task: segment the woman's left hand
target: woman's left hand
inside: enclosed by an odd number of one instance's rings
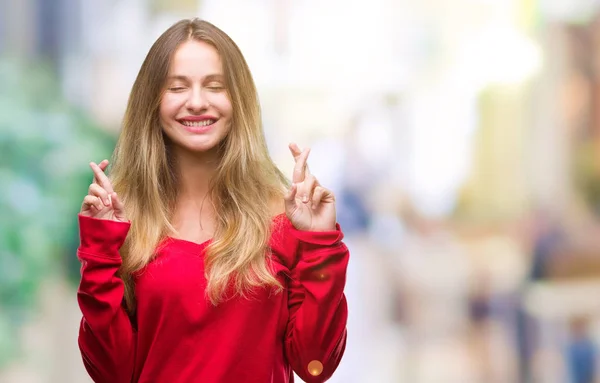
[[[289,148],[295,160],[295,165],[292,180],[292,184],[291,188],[285,196],[285,210],[288,218],[296,229],[308,231],[330,231],[336,229],[336,217],[335,196],[331,191],[321,186],[315,176],[310,173],[307,164],[307,159],[311,149],[300,150],[296,144],[290,144]]]

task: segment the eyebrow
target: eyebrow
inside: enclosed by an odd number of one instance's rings
[[[211,74],[206,76],[205,75],[204,81],[223,81],[225,77],[221,74]],[[182,75],[172,75],[167,77],[168,82],[169,81],[178,80],[190,82],[190,78],[186,76]]]

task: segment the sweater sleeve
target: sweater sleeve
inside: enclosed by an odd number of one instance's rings
[[[119,251],[124,242],[130,227],[130,223],[96,219],[79,215],[80,245],[77,254],[81,264],[81,280],[77,294],[78,302],[83,315],[80,325],[78,342],[85,368],[95,383],[130,383],[133,374],[135,346],[135,333],[128,315],[122,304],[124,296],[124,284],[116,274],[122,262]]]
[[[289,230],[297,245],[294,264],[290,271],[290,278],[288,293],[289,319],[286,332],[285,347],[286,356],[296,374],[308,383],[324,382],[330,378],[340,363],[346,344],[346,327],[348,311],[344,290],[349,256],[349,251],[342,241],[343,235],[338,224],[335,231],[323,232],[313,232],[299,231],[290,225]]]

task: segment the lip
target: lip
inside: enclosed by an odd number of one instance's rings
[[[219,120],[217,118],[211,115],[205,115],[207,114],[203,115],[193,116],[188,116],[177,119],[178,122],[188,121],[193,122],[197,122],[211,119],[217,121],[215,120]]]
[[[183,118],[177,119],[177,122],[187,131],[196,134],[206,133],[212,129],[218,120],[216,117],[209,115],[202,115],[198,116],[187,116]],[[207,120],[214,120],[215,122],[209,125],[203,126],[187,126],[182,123],[186,121],[193,122],[197,122],[204,121]]]

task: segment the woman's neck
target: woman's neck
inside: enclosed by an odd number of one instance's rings
[[[215,214],[213,204],[209,192],[210,183],[215,174],[218,163],[217,156],[206,153],[199,154],[180,151],[176,153],[176,160],[178,176],[178,196],[176,201],[172,224],[173,224],[181,238],[196,242],[201,242],[206,239],[211,238],[214,233],[214,220]]]
[[[178,175],[178,201],[202,201],[207,198],[211,181],[215,174],[218,164],[218,160],[216,154],[210,153],[192,153],[181,150],[176,152],[176,163]]]

